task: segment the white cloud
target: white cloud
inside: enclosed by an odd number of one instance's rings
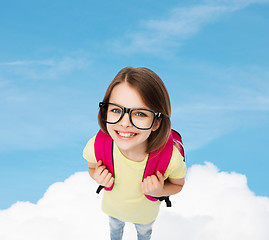
[[[152,239],[171,239],[210,240],[214,239],[219,240],[257,239],[262,240],[267,239],[269,232],[267,225],[269,218],[269,198],[256,196],[248,189],[246,176],[236,173],[220,172],[211,162],[204,165],[193,165],[188,171],[186,183],[183,191],[178,195],[172,197],[173,207],[169,210],[163,206],[155,225]],[[59,182],[52,185],[41,199],[35,204],[27,202],[18,202],[8,209],[0,211],[0,240],[39,239],[61,240],[86,239],[108,239],[109,233],[107,218],[100,209],[101,197],[95,193],[96,186],[86,172],[80,172],[73,175],[63,182]],[[124,235],[124,239],[136,239],[134,227],[128,223]]]
[[[141,23],[138,29],[121,37],[120,39],[116,39],[109,41],[108,45],[117,52],[122,53],[135,53],[142,52],[154,54],[161,54],[166,57],[168,53],[166,49],[177,46],[181,46],[185,40],[189,38],[201,30],[204,26],[204,25],[215,21],[223,15],[242,9],[254,3],[268,3],[268,0],[236,0],[232,1],[224,0],[220,0],[216,1],[212,0],[202,1],[196,5],[192,5],[187,7],[177,7],[173,9],[161,19],[149,19],[141,21]]]
[[[141,52],[154,53],[158,53],[164,51],[168,47],[181,45],[183,41],[199,31],[200,28],[205,24],[211,21],[223,12],[225,12],[227,8],[223,7],[202,5],[197,6],[181,8],[176,8],[170,11],[168,18],[160,20],[153,20],[143,21],[141,25],[141,30],[135,31],[130,34],[125,36],[124,40],[118,40],[110,41],[109,43],[117,52],[126,53]]]
[[[256,196],[248,189],[246,176],[234,172],[230,173],[224,172],[220,172],[211,162],[204,165],[195,165],[190,168],[187,177],[187,183],[183,192],[178,198],[176,202],[175,210],[171,209],[166,217],[160,220],[160,224],[164,223],[168,220],[170,216],[174,216],[174,222],[179,221],[179,224],[175,224],[183,235],[182,239],[227,239],[231,240],[236,239],[254,239],[265,240],[268,236],[269,231],[267,225],[269,218],[269,198]],[[174,213],[178,213],[178,216]]]

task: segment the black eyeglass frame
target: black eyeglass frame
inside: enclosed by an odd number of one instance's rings
[[[106,107],[104,106],[110,104],[118,107],[122,109],[122,113],[120,119],[115,122],[110,122],[103,118],[101,119],[107,123],[111,124],[115,124],[119,122],[120,122],[126,112],[129,116],[129,119],[132,125],[136,128],[142,130],[148,130],[152,128],[157,118],[161,117],[162,113],[153,111],[153,110],[142,108],[128,108],[121,106],[120,105],[108,102],[99,102],[99,107],[101,112],[102,110],[100,109]],[[154,115],[154,117],[151,126],[147,128],[142,128],[138,127],[133,123],[131,115],[132,112],[136,110],[145,110],[153,113]],[[102,113],[101,116],[102,118]]]

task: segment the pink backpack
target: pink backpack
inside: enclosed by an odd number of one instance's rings
[[[185,155],[182,141],[181,136],[177,131],[171,130],[168,140],[166,144],[163,149],[158,149],[150,153],[148,159],[145,169],[144,174],[142,181],[148,176],[155,175],[158,170],[163,176],[168,166],[172,155],[173,149],[173,143],[175,143],[183,157],[185,163]],[[100,129],[96,136],[94,145],[95,155],[97,161],[101,160],[113,177],[115,177],[113,162],[113,139],[109,135],[105,133]],[[168,196],[157,198],[147,195],[145,195],[148,200],[155,201],[159,200],[161,201],[165,200],[167,207],[171,207],[171,203]],[[99,193],[103,188],[108,191],[112,191],[113,185],[109,188],[104,187],[100,185],[96,191],[99,195]]]

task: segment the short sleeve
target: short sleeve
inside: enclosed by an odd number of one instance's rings
[[[97,162],[95,156],[94,148],[95,136],[89,140],[86,145],[83,151],[83,158],[85,158],[88,162],[92,163],[96,163]]]
[[[187,168],[184,161],[183,162],[183,158],[176,146],[174,146],[172,156],[170,162],[164,175],[164,177],[165,179],[169,177],[169,178],[180,179],[178,178],[183,178],[185,177]]]

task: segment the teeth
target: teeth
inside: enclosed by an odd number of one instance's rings
[[[135,133],[129,133],[117,132],[120,136],[125,137],[131,137],[135,135]]]

